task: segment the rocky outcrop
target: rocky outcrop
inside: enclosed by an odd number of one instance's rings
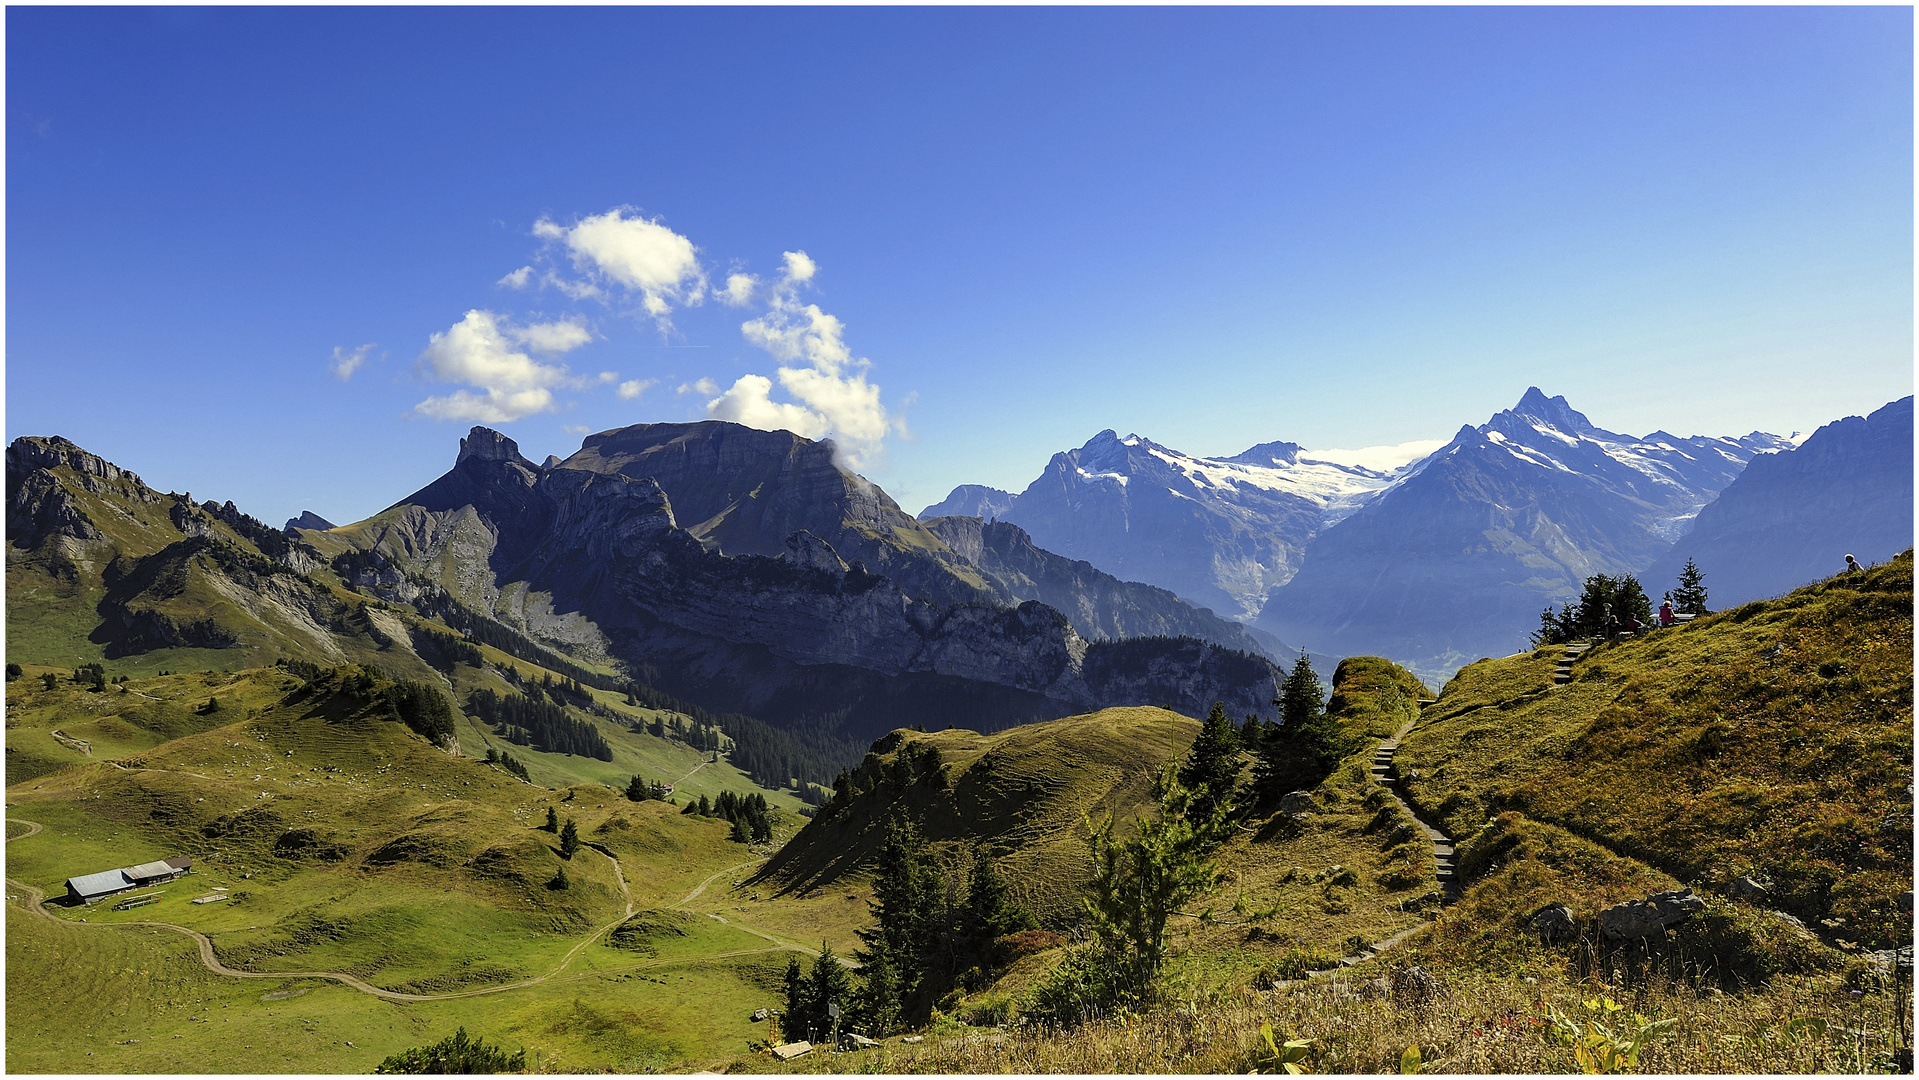
[[[298,530],[328,530],[335,527],[331,522],[310,510],[303,510],[299,516],[288,520],[283,528],[285,532],[292,533]]]
[[[1615,942],[1635,940],[1663,933],[1666,929],[1685,921],[1693,913],[1704,909],[1706,903],[1690,889],[1660,892],[1642,900],[1629,901],[1601,911],[1598,917],[1602,937]]]
[[[1572,940],[1577,932],[1572,910],[1564,903],[1555,902],[1538,909],[1527,920],[1527,928],[1538,935],[1543,944]]]

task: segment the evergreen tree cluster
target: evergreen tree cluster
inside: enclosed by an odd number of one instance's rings
[[[1586,579],[1581,597],[1575,602],[1563,606],[1557,613],[1549,606],[1542,612],[1540,628],[1532,635],[1533,647],[1564,644],[1583,638],[1605,635],[1608,625],[1625,626],[1634,618],[1644,627],[1654,626],[1653,609],[1639,582],[1631,573],[1615,578],[1598,573]],[[1704,594],[1702,588],[1697,600],[1703,610]]]
[[[1241,738],[1225,711],[1223,702],[1215,702],[1178,774],[1179,783],[1194,794],[1194,814],[1210,819],[1216,809],[1224,813],[1233,809],[1241,769],[1240,758]]]
[[[661,781],[649,781],[638,775],[634,775],[626,789],[626,797],[632,801],[639,802],[651,800],[666,801],[668,794],[667,786]]]
[[[465,664],[477,668],[484,666],[484,657],[478,648],[465,638],[424,628],[417,628],[412,635],[415,652],[430,666],[450,675],[458,664]]]
[[[486,761],[490,764],[497,764],[508,772],[530,782],[530,778],[524,764],[507,753],[500,751],[496,748],[488,746]]]
[[[482,687],[474,691],[469,700],[469,708],[508,741],[548,752],[592,757],[604,761],[613,760],[612,748],[593,725],[567,715],[563,708],[543,700],[538,701],[516,694],[500,694]]]
[[[809,974],[803,971],[797,957],[791,958],[784,978],[785,1008],[781,1020],[781,1035],[789,1041],[827,1042],[836,1027],[829,1007],[838,1006],[842,1014],[838,1027],[842,1035],[858,1020],[853,1014],[853,979],[829,945],[823,941],[820,953],[815,959]]]
[[[422,683],[401,679],[382,690],[382,697],[395,718],[403,722],[411,729],[437,744],[454,734],[455,724],[452,711],[445,697],[438,688]]]
[[[732,826],[731,841],[742,843],[763,843],[771,840],[773,833],[770,807],[764,796],[757,792],[743,797],[730,791],[722,791],[716,800],[711,801],[703,794],[696,803],[691,801],[682,813],[727,820]]]
[[[716,726],[708,726],[681,716],[669,714],[660,714],[643,724],[637,721],[632,724],[633,730],[646,732],[658,738],[677,740],[692,748],[705,753],[717,752],[726,749],[725,741],[721,729]]]
[[[817,819],[827,820],[845,813],[854,798],[876,792],[899,796],[915,785],[923,785],[935,791],[947,789],[951,782],[950,769],[944,764],[939,749],[928,743],[914,741],[905,743],[890,763],[873,752],[869,752],[855,770],[840,769],[829,794],[824,797]]]
[[[959,989],[977,989],[990,983],[996,970],[1010,959],[1001,939],[1036,926],[1032,913],[1013,899],[989,856],[976,849],[967,866],[944,866],[933,860],[917,831],[902,818],[894,818],[879,854],[870,906],[876,924],[859,932],[864,983],[854,1004],[855,1019],[871,1033],[884,1033],[904,1024],[923,1023]]]

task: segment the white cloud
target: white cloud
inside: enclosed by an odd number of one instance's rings
[[[376,346],[376,343],[367,343],[351,350],[336,346],[333,350],[333,358],[330,368],[334,376],[344,381],[349,379],[364,362]]]
[[[703,377],[693,382],[677,387],[676,393],[683,394],[694,392],[703,395],[710,395],[718,393],[719,387],[711,378]]]
[[[554,408],[553,388],[578,384],[563,365],[540,363],[521,348],[548,355],[558,355],[591,341],[591,336],[582,325],[566,321],[515,327],[493,312],[475,309],[445,332],[433,334],[420,359],[420,371],[437,381],[471,386],[446,396],[430,397],[416,405],[415,412],[436,419],[502,423]]]
[[[599,282],[611,283],[639,296],[642,309],[664,325],[675,305],[687,306],[702,303],[708,284],[693,242],[660,223],[637,215],[627,217],[628,208],[617,208],[564,227],[543,217],[532,227],[535,236],[564,245],[576,267],[592,280],[572,284],[553,277],[550,281],[575,298],[604,297]]]
[[[523,266],[501,278],[495,283],[516,289],[522,289],[526,287],[534,269],[530,266]]]
[[[629,380],[620,384],[617,391],[620,398],[627,400],[636,400],[642,397],[646,390],[657,384],[657,380],[653,379]]]
[[[716,291],[716,295],[729,306],[744,307],[751,303],[754,291],[760,283],[754,275],[743,273],[734,273],[727,276],[724,289]]]
[[[814,305],[799,302],[798,287],[814,278],[818,265],[803,252],[784,252],[784,272],[772,287],[767,313],[742,324],[743,337],[784,363],[776,370],[779,385],[798,402],[776,402],[771,399],[773,380],[758,374],[742,376],[725,393],[707,402],[710,417],[764,429],[785,429],[809,438],[833,436],[843,462],[854,468],[878,450],[889,432],[904,432],[904,422],[888,415],[880,400],[880,388],[865,379],[871,361],[853,357],[844,340],[844,323]]]

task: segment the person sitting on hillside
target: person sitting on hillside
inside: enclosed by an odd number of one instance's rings
[[[1658,623],[1661,628],[1669,628],[1675,625],[1676,620],[1670,599],[1662,602],[1658,614]]]
[[[1855,573],[1863,573],[1865,569],[1855,558],[1851,553],[1845,554],[1848,572]]]

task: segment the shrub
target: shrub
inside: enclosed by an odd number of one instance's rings
[[[413,1048],[387,1058],[376,1067],[375,1072],[381,1074],[489,1074],[526,1071],[525,1051],[521,1050],[509,1055],[497,1046],[486,1046],[482,1037],[469,1039],[462,1025],[455,1034],[435,1044]]]

